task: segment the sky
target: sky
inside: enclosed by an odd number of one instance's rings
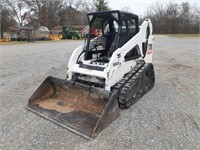
[[[147,9],[150,5],[155,3],[158,2],[164,3],[170,1],[168,0],[108,0],[109,6],[113,9],[121,10],[121,9],[125,7],[129,7],[131,11],[132,12],[140,16],[140,15],[144,16]],[[174,1],[170,0],[173,2],[175,2],[179,4],[183,2],[189,2],[191,6],[193,6],[200,7],[200,0],[172,0]]]

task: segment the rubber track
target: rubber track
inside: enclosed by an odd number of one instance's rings
[[[144,62],[140,62],[128,73],[126,74],[124,78],[113,87],[113,90],[117,91],[118,95],[118,99],[119,107],[122,108],[128,108],[131,106],[145,94],[152,89],[154,85],[155,79],[153,64],[150,63],[144,64]]]

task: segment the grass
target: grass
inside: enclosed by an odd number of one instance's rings
[[[51,43],[58,42],[62,42],[66,41],[64,42],[77,41],[82,39],[75,40],[69,39],[65,39],[63,40],[56,40],[42,41],[31,42],[23,41],[19,41],[5,42],[0,42],[0,45],[13,45],[18,44],[16,45],[21,44],[31,44],[46,43]]]
[[[0,45],[8,45],[23,44],[31,44],[38,43],[36,44],[41,43],[49,43],[56,42],[71,41],[77,41],[77,40],[67,39],[63,40],[57,40],[43,41],[30,42],[24,41],[19,41],[5,42],[0,42]],[[164,34],[170,37],[174,37],[187,38],[199,38],[200,36],[200,34]],[[83,40],[84,39],[79,39],[79,40]],[[158,35],[160,35],[159,33]]]
[[[185,38],[192,37],[200,37],[200,34],[166,34],[167,36],[174,37],[181,37]]]

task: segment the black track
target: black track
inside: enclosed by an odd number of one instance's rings
[[[139,62],[130,72],[125,75],[123,79],[114,86],[113,89],[114,90],[118,92],[118,99],[119,107],[122,108],[128,108],[131,106],[144,95],[153,88],[155,81],[154,68],[152,63],[145,63],[142,61],[143,62]]]

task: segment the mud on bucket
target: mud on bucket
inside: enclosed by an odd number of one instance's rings
[[[72,83],[72,82],[49,76],[45,80],[30,98],[28,102],[28,109],[50,120],[55,123],[76,133],[88,139],[95,137],[101,131],[119,116],[119,111],[117,99],[116,92],[110,92],[105,90],[92,87],[92,88],[82,84],[76,83]]]

